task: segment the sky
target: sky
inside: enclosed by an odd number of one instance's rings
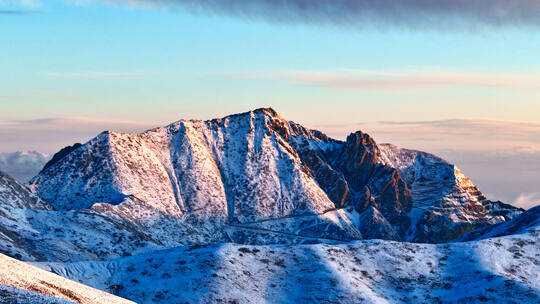
[[[490,197],[527,207],[540,202],[540,36],[540,2],[533,0],[443,0],[439,1],[405,0],[401,1],[245,0],[76,1],[0,0],[0,152],[35,150],[50,154],[69,144],[86,141],[105,129],[128,132],[136,132],[182,119],[208,119],[271,105],[283,117],[341,138],[358,129],[368,132],[375,140],[435,153],[458,165]]]

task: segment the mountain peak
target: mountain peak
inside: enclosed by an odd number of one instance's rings
[[[281,219],[305,217],[297,221],[306,221],[305,226],[315,225],[322,231],[340,231],[331,237],[340,238],[344,235],[360,235],[363,223],[357,223],[353,233],[339,234],[351,230],[339,222],[320,222],[319,217],[330,211],[339,213],[344,208],[359,213],[354,216],[373,217],[380,213],[394,230],[379,237],[394,235],[399,240],[441,242],[454,238],[479,226],[506,220],[487,207],[489,202],[473,184],[447,163],[427,153],[379,145],[366,133],[359,131],[350,134],[345,142],[332,139],[323,134],[284,119],[272,108],[259,108],[250,111],[211,120],[184,120],[139,134],[105,133],[70,151],[30,182],[32,189],[54,207],[60,210],[94,209],[98,205],[108,212],[137,221],[153,221],[161,216],[205,222],[210,218],[222,223],[252,225],[265,220],[272,229],[286,229],[277,223]],[[126,197],[137,197],[138,203],[126,205]],[[369,206],[375,207],[377,212],[364,213]],[[230,237],[238,241],[238,231]],[[246,231],[241,231],[241,238],[246,238]],[[344,222],[354,223],[351,218]],[[382,225],[384,221],[373,221]]]
[[[271,107],[261,107],[263,108],[258,108],[253,110],[252,112],[257,113],[261,112],[266,114],[267,115],[274,117],[278,117],[280,115]]]

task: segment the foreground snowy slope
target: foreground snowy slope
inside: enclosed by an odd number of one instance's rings
[[[323,232],[326,239],[342,241],[376,238],[438,243],[448,241],[476,228],[508,220],[522,211],[511,206],[489,201],[456,167],[431,154],[397,148],[390,145],[379,145],[368,135],[360,131],[350,134],[345,141],[334,140],[319,132],[285,120],[272,109],[257,110],[206,121],[182,120],[161,128],[152,129],[140,134],[125,134],[106,131],[81,146],[68,147],[53,157],[46,168],[29,183],[32,191],[56,209],[63,211],[90,209],[97,213],[138,227],[167,247],[189,243],[207,243],[229,241],[252,244],[313,242]]]
[[[4,285],[0,285],[0,304],[32,304],[36,303],[45,304],[62,304],[75,303],[70,301],[36,292]]]
[[[0,303],[73,303],[94,304],[98,303],[117,304],[127,304],[133,302],[69,280],[31,265],[16,260],[7,256],[0,254]]]
[[[499,303],[538,303],[540,299],[540,273],[539,232],[538,228],[525,234],[516,235],[471,242],[434,245],[376,240],[354,242],[338,245],[323,244],[284,246],[251,246],[231,244],[223,244],[200,247],[182,247],[104,262],[46,263],[39,266],[74,280],[108,291],[118,290],[120,296],[142,303]]]

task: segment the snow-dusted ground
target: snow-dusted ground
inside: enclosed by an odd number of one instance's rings
[[[87,304],[105,303],[110,304],[128,304],[133,302],[121,298],[67,279],[28,264],[0,254],[0,303],[62,303],[73,302]]]
[[[345,244],[337,244],[250,246],[231,243],[198,247],[180,247],[141,255],[101,262],[51,263],[37,263],[41,267],[69,278],[109,292],[121,285],[117,295],[142,303],[496,303],[538,303],[540,299],[540,269],[539,232],[537,228],[528,233],[470,242],[434,245],[377,240],[357,241]]]

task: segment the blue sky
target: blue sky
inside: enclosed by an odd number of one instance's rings
[[[318,85],[304,85],[271,78],[253,79],[230,76],[235,73],[269,73],[295,71],[314,72],[331,72],[347,70],[400,73],[417,71],[488,74],[518,74],[540,79],[540,35],[538,29],[506,28],[466,30],[423,30],[393,27],[357,29],[343,26],[277,22],[224,15],[191,14],[181,9],[148,8],[92,2],[78,5],[69,2],[48,1],[35,3],[35,7],[18,7],[30,13],[18,15],[1,15],[0,30],[5,44],[0,50],[2,103],[8,103],[13,110],[0,116],[4,119],[34,118],[81,115],[114,119],[143,119],[154,122],[165,122],[184,117],[209,117],[265,105],[273,105],[286,115],[292,115],[309,122],[320,121],[330,102],[347,110],[326,119],[358,122],[351,110],[367,109],[375,116],[373,120],[403,120],[403,110],[409,120],[442,119],[461,117],[482,117],[518,120],[540,120],[539,89],[522,89],[464,86],[401,91],[396,101],[396,91],[383,88],[364,90],[330,88]],[[155,107],[157,103],[168,109],[166,114]],[[388,104],[401,112],[395,114],[388,110]]]
[[[403,25],[406,16],[388,16],[382,11],[360,24],[353,21],[360,16],[346,11],[342,17],[354,20],[342,23],[317,12],[290,17],[280,8],[264,8],[264,13],[224,8],[186,10],[181,1],[163,1],[159,6],[149,0],[134,4],[126,1],[0,1],[0,125],[0,151],[35,150],[51,153],[74,141],[84,141],[105,128],[135,131],[185,118],[211,118],[264,106],[272,106],[284,117],[341,137],[358,128],[368,131],[378,140],[435,152],[458,151],[447,155],[459,162],[458,152],[510,154],[514,153],[540,154],[540,93],[540,26],[534,19],[495,26],[472,10],[462,12],[473,16],[461,24],[444,26],[445,11],[436,11],[436,17],[423,19],[442,23],[423,22]],[[388,125],[379,122],[462,121],[476,121],[463,124],[467,129],[448,137],[449,131],[430,125],[415,126],[419,136],[407,136],[402,130],[410,131],[411,125]],[[486,134],[495,120],[504,132]],[[540,185],[532,183],[528,192],[540,191]],[[425,11],[411,13],[411,18],[424,17]],[[305,20],[313,16],[322,16],[323,22]],[[540,179],[540,168],[529,176]],[[525,4],[537,9],[533,1],[521,0]],[[533,124],[525,128],[522,123]]]

